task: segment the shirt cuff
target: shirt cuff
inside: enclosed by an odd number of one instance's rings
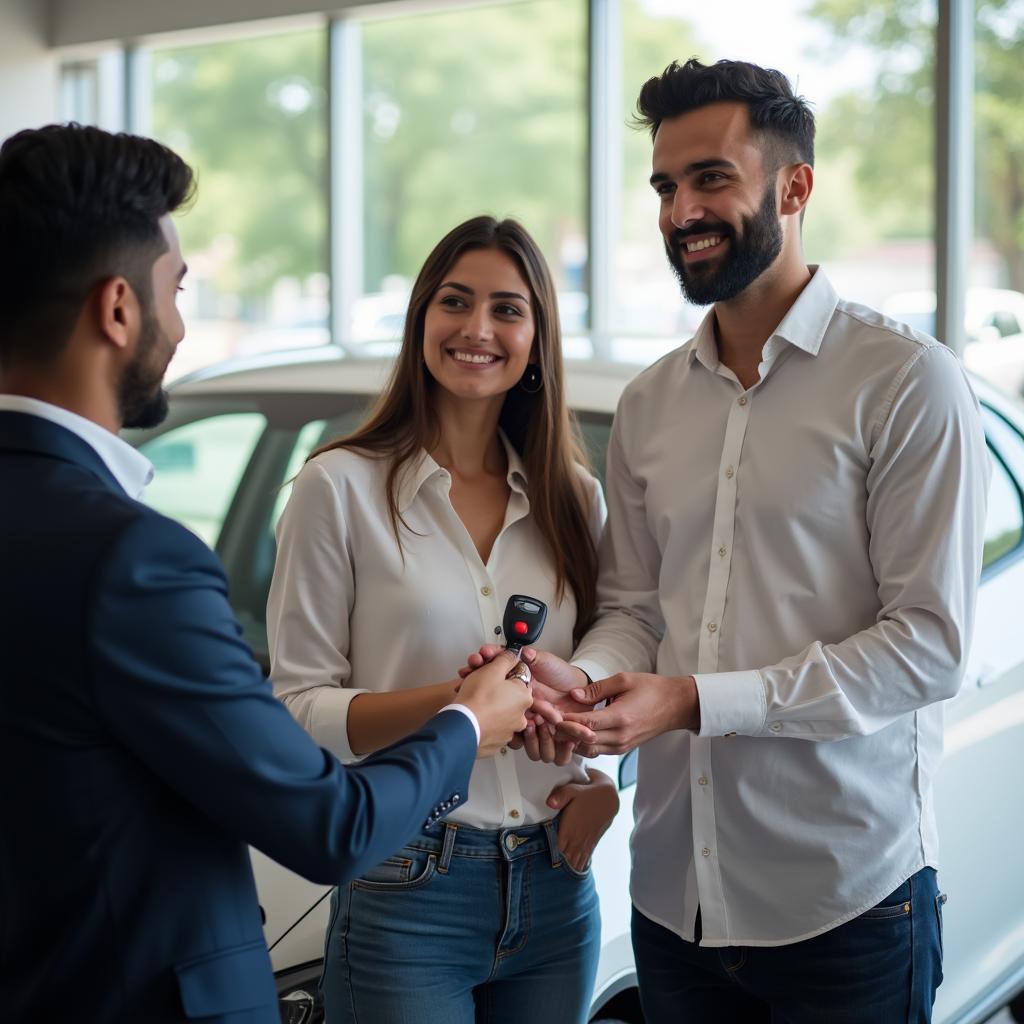
[[[373,691],[335,686],[324,686],[317,695],[312,711],[310,732],[318,744],[328,750],[343,764],[359,761],[364,755],[355,754],[350,744],[347,728],[348,715],[351,702],[357,695]]]
[[[744,671],[700,674],[694,676],[698,693],[701,724],[698,735],[702,737],[717,737],[739,735],[755,736],[763,734],[766,716],[766,701],[764,685],[760,673],[755,670]]]
[[[478,719],[474,712],[466,705],[456,703],[452,703],[441,708],[438,714],[446,711],[453,710],[457,711],[465,715],[470,721],[475,731],[477,744],[479,746],[481,735],[481,731]]]
[[[591,681],[596,681],[605,678],[614,673],[610,673],[604,666],[598,662],[585,658],[570,662],[571,666],[581,669]]]

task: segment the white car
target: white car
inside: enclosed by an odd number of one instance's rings
[[[964,332],[964,362],[970,370],[1004,392],[1016,396],[1024,394],[1024,293],[1007,289],[972,287],[966,293]],[[913,291],[894,294],[885,302],[884,309],[889,316],[934,337],[936,300],[934,291]]]
[[[1024,801],[1020,797],[1024,768],[1024,410],[977,380],[993,467],[993,476],[978,615],[970,666],[959,695],[946,704],[946,755],[935,793],[941,840],[941,886],[949,895],[944,924],[945,976],[935,1007],[935,1024],[977,1024],[1024,991]],[[387,375],[388,361],[351,360],[330,346],[260,358],[197,372],[173,386],[170,416],[161,427],[132,438],[156,465],[157,476],[146,497],[151,504],[188,525],[217,551],[229,576],[233,604],[256,656],[267,666],[265,604],[275,556],[274,526],[287,498],[287,485],[313,446],[354,428]],[[323,1019],[317,985],[327,919],[328,887],[309,883],[253,850],[252,856],[284,1022],[310,1024]],[[619,780],[623,808],[594,855],[594,872],[602,910],[602,948],[591,1019],[642,1024],[629,934],[628,849],[636,754],[599,759],[598,767]],[[623,386],[637,367],[569,364],[568,393],[598,469],[602,470],[613,410]]]

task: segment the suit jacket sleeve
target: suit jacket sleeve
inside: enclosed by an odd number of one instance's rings
[[[312,741],[274,696],[245,643],[228,601],[225,575],[213,554],[187,530],[157,514],[143,514],[123,530],[99,560],[91,610],[90,639],[92,681],[100,715],[113,736],[185,799],[204,811],[213,822],[293,870],[323,884],[349,880],[390,855],[412,837],[443,802],[464,800],[476,751],[475,730],[466,716],[450,711],[437,715],[414,735],[368,758],[358,767],[344,767]]]

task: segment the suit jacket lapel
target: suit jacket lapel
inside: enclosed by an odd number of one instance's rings
[[[79,436],[64,427],[38,416],[7,410],[0,410],[0,452],[31,453],[76,464],[92,472],[107,486],[123,494],[123,489],[94,448]]]

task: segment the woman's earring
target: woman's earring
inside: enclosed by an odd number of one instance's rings
[[[535,394],[541,391],[543,387],[543,379],[539,365],[531,363],[529,363],[519,382],[519,387],[525,392],[529,394]]]

